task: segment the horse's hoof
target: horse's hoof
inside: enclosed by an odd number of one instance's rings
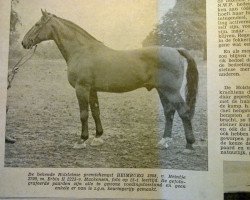
[[[86,148],[86,143],[83,141],[79,141],[75,143],[73,147],[73,149],[82,149]]]
[[[166,144],[166,140],[167,139],[163,138],[158,142],[157,146],[160,146],[158,147],[163,146],[164,146],[165,142]]]
[[[168,138],[163,138],[158,142],[157,147],[162,148],[163,148],[167,149],[169,146],[168,142],[171,142],[172,140],[172,138],[170,138],[166,137]]]
[[[192,154],[194,151],[194,149],[184,149],[183,152],[185,154]]]
[[[99,137],[100,138],[94,138],[91,143],[91,146],[99,146],[103,144],[104,143],[103,139]]]

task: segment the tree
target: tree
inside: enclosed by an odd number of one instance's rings
[[[174,47],[177,48],[183,47],[188,49],[199,50],[203,50],[205,53],[206,45],[206,0],[177,0],[174,8],[164,15],[161,22],[157,24],[154,30],[150,32],[141,45],[146,46],[157,45]]]
[[[17,12],[16,13],[15,7],[19,2],[19,0],[11,0],[11,6],[10,23],[10,46],[11,46],[17,42],[20,36],[17,29],[18,25],[21,25],[21,22],[20,17]]]

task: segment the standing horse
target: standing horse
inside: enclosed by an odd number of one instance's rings
[[[198,73],[195,61],[186,50],[166,47],[152,47],[126,51],[118,51],[107,47],[84,30],[70,21],[61,18],[42,10],[42,17],[27,33],[21,43],[26,50],[41,42],[47,40],[54,40],[62,54],[68,66],[67,73],[69,83],[75,90],[80,109],[80,117],[82,125],[81,137],[73,148],[82,148],[86,147],[86,141],[89,137],[88,128],[89,105],[96,125],[96,135],[91,144],[94,145],[99,145],[104,142],[100,137],[103,133],[103,129],[101,124],[97,91],[121,93],[131,91],[139,88],[144,87],[148,90],[155,88],[158,92],[164,109],[164,113],[166,121],[164,134],[159,144],[166,147],[168,146],[167,139],[171,137],[174,112],[177,111],[183,123],[187,143],[186,148],[190,150],[193,149],[192,145],[195,141],[192,129],[191,120],[194,114],[198,84]],[[181,86],[183,81],[184,71],[183,57],[187,59],[188,65],[186,75],[187,80],[186,91],[186,103],[180,95]]]

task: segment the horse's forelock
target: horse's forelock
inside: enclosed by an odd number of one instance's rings
[[[43,14],[41,18],[42,19],[48,20],[46,19],[53,17],[58,17],[56,15],[48,12],[45,13],[47,14]]]

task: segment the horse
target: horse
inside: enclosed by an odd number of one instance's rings
[[[158,93],[164,110],[165,120],[165,127],[162,139],[157,143],[162,147],[168,148],[168,141],[172,139],[171,135],[173,122],[173,117],[176,111],[179,115],[182,121],[184,129],[186,141],[186,150],[194,150],[193,145],[195,138],[193,133],[191,121],[194,115],[198,85],[198,72],[196,62],[187,50],[168,47],[155,46],[132,50],[115,50],[106,46],[80,27],[72,22],[42,10],[42,17],[26,34],[23,39],[22,44],[25,49],[30,49],[42,41],[53,40],[59,49],[67,64],[67,75],[69,83],[75,90],[79,105],[80,113],[80,119],[82,127],[81,135],[72,148],[86,148],[86,142],[89,137],[88,126],[89,106],[96,126],[96,133],[91,145],[95,146],[100,145],[104,142],[102,138],[103,132],[102,124],[100,118],[100,113],[97,92],[125,93],[140,88],[145,88],[149,91],[155,88]],[[185,73],[185,67],[184,60],[187,60],[186,80],[186,100],[183,99],[180,92]]]

